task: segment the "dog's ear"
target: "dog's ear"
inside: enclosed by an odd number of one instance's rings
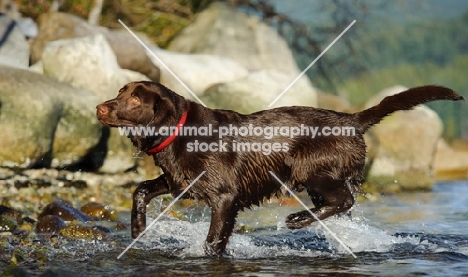
[[[153,110],[155,114],[159,113],[163,113],[170,116],[172,114],[173,116],[176,112],[176,108],[175,104],[177,100],[175,96],[175,93],[170,90],[166,87],[162,85],[157,83],[153,83],[153,85],[152,89],[154,94],[153,105]]]
[[[177,119],[183,111],[179,111],[180,101],[183,101],[183,98],[179,96],[175,93],[161,84],[152,82],[145,82],[147,81],[139,83],[135,90],[143,105],[152,110],[153,116],[150,124],[173,124],[173,121],[177,121]]]

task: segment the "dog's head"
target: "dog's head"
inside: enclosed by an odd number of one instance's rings
[[[175,119],[183,108],[179,107],[183,104],[183,98],[177,95],[159,83],[145,81],[129,83],[119,90],[117,97],[100,104],[96,107],[97,111],[97,117],[103,125],[110,127],[156,126],[160,126],[166,124],[171,125]]]

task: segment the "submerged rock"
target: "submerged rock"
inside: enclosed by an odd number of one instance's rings
[[[0,215],[0,232],[10,232],[14,230],[15,230],[18,225],[18,223],[11,217],[7,215]]]
[[[15,259],[12,258],[11,264],[4,268],[1,275],[2,277],[5,276],[25,277],[29,277],[33,275],[31,275],[22,267],[18,266],[16,260],[21,260],[18,253],[14,253],[17,255],[13,258]]]
[[[0,205],[0,216],[7,216],[14,220],[18,225],[21,225],[23,220],[22,219],[22,212],[13,208],[2,205]]]
[[[101,240],[106,238],[106,234],[102,231],[88,226],[76,225],[70,225],[60,230],[59,235],[67,238],[80,239],[96,239]]]
[[[66,221],[70,221],[77,220],[83,222],[88,222],[93,220],[87,215],[73,207],[71,204],[61,200],[58,201],[55,201],[47,205],[38,216],[40,221],[43,217],[49,215],[53,215],[57,216]]]
[[[54,215],[44,215],[46,216],[41,216],[39,220],[36,225],[36,229],[35,229],[37,233],[43,233],[58,234],[60,230],[64,228],[66,224],[64,220],[58,216]]]
[[[92,219],[97,220],[105,220],[114,221],[118,220],[118,216],[115,210],[114,210],[109,206],[107,205],[105,206],[99,203],[94,202],[90,202],[85,204],[85,205],[81,207],[81,211],[91,217]]]

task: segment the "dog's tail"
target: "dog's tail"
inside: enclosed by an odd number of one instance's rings
[[[370,108],[354,114],[356,120],[361,131],[364,132],[372,126],[378,123],[386,116],[398,110],[409,110],[420,104],[436,100],[452,100],[456,101],[460,100],[464,100],[464,98],[452,90],[444,87],[431,85],[432,86],[425,86],[408,89],[408,90],[395,95],[389,96],[385,98],[377,105]]]

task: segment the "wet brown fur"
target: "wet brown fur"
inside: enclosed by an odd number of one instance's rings
[[[315,206],[311,211],[321,219],[349,210],[355,202],[355,193],[363,179],[366,151],[363,135],[366,130],[394,111],[410,109],[419,104],[438,99],[459,100],[464,99],[450,89],[437,86],[418,87],[384,99],[379,105],[357,113],[351,114],[309,107],[283,107],[244,115],[230,110],[213,110],[183,98],[162,85],[157,83],[143,81],[128,84],[121,89],[118,96],[97,106],[97,116],[104,125],[112,127],[131,126],[176,126],[184,110],[189,109],[185,126],[207,126],[211,123],[213,130],[231,124],[235,126],[298,126],[302,124],[321,128],[325,126],[355,126],[355,136],[318,136],[313,139],[307,136],[286,137],[276,136],[269,140],[261,136],[225,136],[221,141],[228,144],[229,152],[187,152],[187,143],[196,141],[210,143],[219,141],[218,136],[178,136],[165,150],[152,155],[156,164],[162,168],[164,174],[155,179],[142,182],[133,194],[132,223],[132,236],[136,237],[146,228],[146,206],[152,198],[168,192],[177,197],[201,172],[207,171],[187,192],[188,197],[203,200],[212,210],[211,223],[205,246],[205,252],[209,255],[222,255],[232,232],[238,211],[253,205],[260,205],[264,199],[281,193],[283,187],[270,175],[270,170],[290,188],[297,191],[306,190]],[[258,152],[233,152],[230,146],[234,142],[285,143],[289,146],[288,151],[272,152],[269,156]],[[288,215],[285,226],[292,229],[301,228],[315,221],[308,210]],[[150,137],[138,136],[129,136],[136,147],[145,151],[162,142],[167,137],[161,136]]]

